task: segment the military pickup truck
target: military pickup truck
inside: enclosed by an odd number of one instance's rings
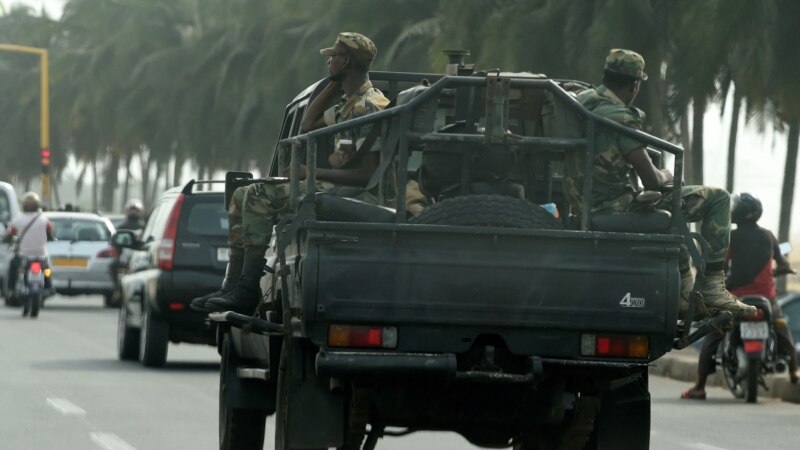
[[[685,319],[694,316],[696,294],[685,317],[678,317],[680,282],[678,258],[686,243],[700,271],[703,263],[676,201],[670,211],[652,210],[634,214],[574,215],[562,192],[563,159],[568,152],[594,153],[594,133],[602,126],[639,140],[655,154],[670,154],[676,181],[682,180],[683,152],[680,147],[589,113],[569,93],[588,85],[524,73],[475,73],[463,64],[451,75],[383,72],[371,72],[372,83],[394,101],[386,110],[304,134],[298,132],[303,111],[327,81],[312,84],[288,105],[267,182],[287,182],[277,177],[289,166],[293,211],[278,224],[268,258],[268,273],[262,281],[263,303],[252,317],[231,312],[211,314],[221,358],[219,408],[220,449],[263,448],[266,416],[275,414],[275,449],[375,449],[380,438],[427,430],[450,430],[481,447],[527,449],[649,449],[650,418],[647,366],[672,349],[683,347],[709,331],[705,321],[692,335]],[[378,191],[388,207],[370,205],[329,193],[302,192],[298,167],[325,167],[335,133],[372,124],[371,143],[380,144],[381,164],[367,187]],[[406,213],[404,205],[409,179],[434,203],[416,217]],[[229,173],[228,190],[253,181],[250,174]],[[591,199],[592,177],[585,178],[584,198]],[[313,186],[315,170],[306,175]]]

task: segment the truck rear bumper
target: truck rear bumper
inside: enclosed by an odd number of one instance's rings
[[[546,368],[572,369],[594,369],[619,370],[642,369],[649,367],[646,361],[637,362],[601,361],[531,357],[531,373],[515,374],[499,372],[471,371],[458,371],[456,354],[377,352],[322,351],[316,355],[316,368],[318,374],[328,376],[346,376],[377,375],[391,376],[400,375],[429,376],[477,381],[512,382],[534,382]]]

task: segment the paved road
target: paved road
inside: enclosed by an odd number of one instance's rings
[[[119,450],[216,449],[218,358],[213,348],[187,345],[170,345],[167,367],[160,370],[143,369],[139,364],[117,361],[115,349],[116,312],[102,307],[101,297],[51,298],[38,320],[22,320],[19,309],[0,308],[0,449]],[[800,406],[768,400],[752,406],[735,400],[724,390],[713,389],[707,402],[680,401],[676,397],[688,384],[654,377],[652,384],[654,402],[652,450],[796,449],[800,420]],[[381,450],[419,449],[458,450],[474,448],[457,435],[444,433],[424,433],[400,439],[386,439],[378,445]],[[794,438],[793,442],[781,442],[782,437]],[[268,428],[268,443],[273,438],[272,430]]]

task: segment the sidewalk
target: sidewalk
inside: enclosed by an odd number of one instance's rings
[[[696,381],[699,351],[691,346],[682,350],[673,350],[654,362],[649,371],[651,375],[662,376],[678,380],[690,382]],[[800,403],[800,384],[792,385],[788,379],[788,375],[784,373],[779,375],[769,375],[766,380],[769,391],[760,390],[759,396],[779,398],[783,401],[795,403]],[[720,368],[708,378],[707,385],[726,387]],[[676,396],[681,394],[676,392]]]

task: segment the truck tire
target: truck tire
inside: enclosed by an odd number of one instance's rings
[[[142,364],[147,367],[160,367],[165,365],[169,340],[169,325],[154,315],[152,310],[146,298],[142,298],[142,325],[140,333],[139,355],[139,359]]]
[[[600,399],[600,405],[595,422],[595,430],[587,448],[593,450],[610,450],[623,448],[627,450],[649,450],[650,436],[650,397],[648,387],[648,375],[645,370],[634,380],[620,387],[602,393]]]
[[[424,209],[419,215],[411,219],[410,223],[421,224],[452,225],[459,226],[479,226],[513,228],[549,229],[563,229],[561,223],[551,214],[541,207],[521,199],[497,195],[465,195],[444,200]]]
[[[127,306],[122,305],[119,310],[118,316],[117,345],[118,358],[121,360],[133,361],[137,360],[140,350],[140,330],[133,328],[127,323],[128,313]]]
[[[747,365],[748,363],[746,379],[746,402],[751,403],[756,403],[757,401],[760,370],[760,364],[761,366],[760,358],[756,356],[757,357],[748,357]]]
[[[288,383],[295,377],[294,370],[293,358],[298,356],[294,353],[302,350],[298,344],[292,339],[288,337],[283,339],[283,344],[280,356],[277,385],[277,399],[275,421],[275,450],[301,450],[289,441],[288,432],[288,422],[293,415],[289,413]],[[302,449],[305,450],[315,450],[313,449]]]
[[[233,408],[229,407],[226,400],[227,386],[226,378],[229,374],[229,367],[231,363],[230,344],[229,334],[225,333],[221,346],[221,356],[219,390],[219,450],[262,450],[264,442],[266,419],[266,412],[262,410]]]

